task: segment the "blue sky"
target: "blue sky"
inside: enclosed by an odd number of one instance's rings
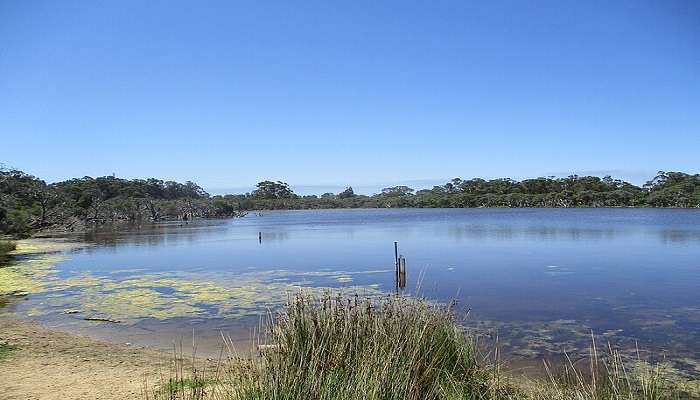
[[[157,1],[4,1],[0,3],[0,162],[53,181],[79,176],[113,174],[130,178],[152,176],[176,180],[194,180],[213,192],[245,191],[264,178],[287,181],[301,192],[321,192],[351,185],[367,193],[389,184],[409,183],[418,188],[456,177],[518,178],[575,173],[618,176],[640,183],[660,169],[700,172],[700,1],[424,1],[302,1],[199,2]]]

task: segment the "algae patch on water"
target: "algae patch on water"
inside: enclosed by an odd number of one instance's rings
[[[305,291],[315,294],[338,289],[327,285],[332,282],[349,284],[353,279],[351,273],[340,271],[293,272],[282,270],[234,273],[146,273],[141,269],[126,268],[103,273],[85,272],[69,275],[64,271],[59,272],[56,265],[65,259],[63,254],[74,245],[69,243],[40,240],[18,241],[13,261],[0,269],[0,295],[41,295],[26,305],[24,312],[27,316],[35,317],[61,313],[67,309],[80,310],[70,314],[77,318],[102,318],[121,321],[128,324],[144,319],[166,320],[175,318],[202,317],[208,318],[239,317],[257,315],[286,302],[290,294]],[[381,293],[375,283],[367,286],[346,285],[341,289],[346,292],[376,295]],[[375,273],[378,271],[354,272],[353,274]]]
[[[65,259],[64,252],[78,245],[72,243],[30,239],[17,242],[17,249],[13,252],[14,260],[0,269],[0,295],[41,295],[26,306],[24,313],[31,317],[62,313],[68,308],[81,311],[72,314],[75,318],[98,317],[121,321],[128,324],[144,319],[168,320],[173,318],[200,317],[237,317],[257,315],[286,302],[290,294],[302,291],[318,294],[332,290],[341,290],[322,283],[349,283],[353,281],[353,274],[370,274],[382,271],[348,272],[331,270],[307,272],[293,272],[282,270],[236,273],[146,273],[141,269],[126,268],[99,274],[84,272],[67,276],[64,270],[60,274],[56,266]],[[381,293],[376,284],[363,286],[345,285],[342,291],[367,295],[377,295]]]
[[[63,256],[51,254],[40,254],[35,258],[13,261],[8,265],[0,268],[0,295],[23,294],[28,294],[45,292],[56,278],[56,274],[55,265],[63,260]]]
[[[81,245],[75,243],[45,240],[40,239],[17,240],[15,249],[9,253],[13,258],[5,265],[0,267],[0,295],[23,294],[21,295],[41,293],[53,290],[53,288],[60,279],[57,275],[56,265],[65,259],[62,252]]]
[[[84,313],[102,315],[128,323],[147,318],[163,320],[172,318],[201,316],[206,317],[239,317],[255,315],[266,312],[269,308],[284,304],[292,294],[302,291],[317,294],[333,290],[337,291],[342,289],[323,286],[315,286],[306,280],[303,273],[296,276],[299,280],[295,282],[288,273],[277,271],[231,274],[219,274],[215,280],[205,274],[162,273],[158,274],[149,274],[117,280],[112,277],[98,277],[90,275],[84,275],[63,281],[63,289],[75,292],[67,298],[57,299],[57,303],[65,306],[69,305],[81,309]],[[376,285],[350,286],[342,288],[343,291],[365,295],[377,295],[381,293]]]
[[[69,250],[79,247],[85,247],[89,244],[55,240],[56,239],[26,239],[22,240],[15,241],[16,247],[10,254],[16,256],[21,256],[42,254],[63,252]]]
[[[153,289],[147,288],[126,288],[106,292],[97,287],[85,289],[79,296],[78,303],[81,309],[91,314],[105,315],[120,320],[126,320],[138,318],[148,318],[165,319],[196,314],[199,310],[195,307],[181,300],[170,298]]]

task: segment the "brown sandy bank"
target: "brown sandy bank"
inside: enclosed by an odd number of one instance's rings
[[[47,400],[51,399],[72,400],[118,400],[141,399],[147,386],[151,387],[160,381],[161,376],[168,376],[169,367],[172,356],[168,354],[122,344],[107,343],[76,335],[53,331],[31,322],[11,320],[0,320],[0,344],[4,343],[16,349],[0,356],[0,398],[4,400]]]

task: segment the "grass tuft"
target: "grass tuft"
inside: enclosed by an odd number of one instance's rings
[[[318,301],[298,295],[271,326],[269,339],[273,348],[263,353],[260,367],[241,383],[236,399],[381,399],[412,400],[456,398],[465,399],[489,398],[496,389],[491,386],[494,369],[482,367],[472,344],[467,341],[448,308],[411,298],[387,297],[376,303],[351,299],[325,297]]]
[[[590,361],[583,370],[570,361],[561,373],[549,373],[549,380],[535,380],[510,377],[503,373],[496,362],[478,353],[476,345],[456,322],[449,307],[414,298],[388,297],[370,301],[326,296],[318,299],[300,295],[290,301],[285,311],[270,319],[260,354],[249,360],[231,356],[208,377],[193,366],[190,374],[196,382],[190,385],[166,383],[171,390],[161,391],[158,397],[181,400],[219,399],[227,400],[478,400],[664,400],[697,398],[700,392],[679,388],[665,373],[662,365],[654,366],[636,359],[631,364],[610,347],[600,353],[592,340]],[[183,382],[184,370],[181,363],[175,378]]]
[[[0,360],[1,360],[6,357],[12,352],[20,349],[16,346],[8,344],[9,343],[0,342]]]
[[[213,378],[193,377],[184,378],[171,378],[164,387],[166,393],[171,397],[176,398],[180,394],[189,392],[191,397],[204,397],[206,394],[207,388],[219,383],[219,381]]]

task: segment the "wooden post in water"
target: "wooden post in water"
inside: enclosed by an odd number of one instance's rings
[[[395,261],[395,279],[396,293],[398,296],[399,284],[399,265],[398,246],[398,242],[394,240]]]
[[[262,241],[262,234],[260,231],[258,236],[259,240],[259,243],[263,242]]]
[[[401,289],[405,288],[406,284],[406,264],[405,259],[402,255],[399,258],[398,279],[398,285]]]

